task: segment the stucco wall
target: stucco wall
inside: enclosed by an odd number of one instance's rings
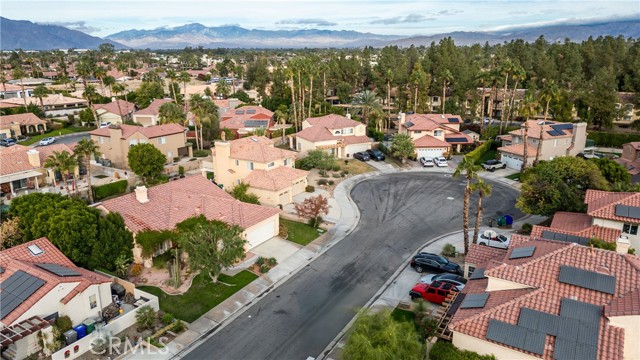
[[[453,336],[452,343],[457,347],[461,349],[476,352],[482,355],[489,355],[493,354],[498,360],[517,360],[540,359],[540,357],[536,357],[501,346],[497,344],[461,333],[453,331]]]
[[[634,316],[628,316],[612,317],[608,318],[610,322],[610,325],[620,327],[625,329],[624,340],[624,347],[623,360],[635,360],[640,359],[640,315],[636,315]]]
[[[621,222],[604,219],[593,218],[592,225],[596,225],[609,228],[621,230],[622,231],[624,225],[625,224]],[[624,233],[620,234],[627,237],[630,243],[630,247],[635,249],[640,250],[640,229],[639,227],[638,234],[634,235]],[[639,225],[640,228],[640,224]]]
[[[279,194],[284,193],[282,192],[287,192],[291,193],[290,188],[285,189],[280,191],[272,191],[250,187],[249,186],[248,192],[255,195],[259,197],[259,200],[262,205],[276,206],[280,204]],[[289,203],[285,203],[284,206]]]

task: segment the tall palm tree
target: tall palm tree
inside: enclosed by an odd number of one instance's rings
[[[93,100],[98,94],[94,85],[87,85],[84,90],[83,95],[87,100],[89,103],[89,107],[91,110],[93,114],[94,120],[97,124],[98,120],[99,122],[98,117],[95,109],[93,106]]]
[[[475,164],[473,159],[464,156],[462,160],[458,165],[453,175],[454,177],[458,177],[464,173],[466,183],[463,200],[463,224],[464,246],[464,254],[467,255],[469,248],[469,206],[470,196],[472,191],[471,186],[471,182],[478,177],[478,172],[482,170],[481,166]]]
[[[113,96],[112,87],[116,82],[116,80],[113,76],[109,75],[106,75],[102,80],[103,85],[106,86],[109,91],[109,95],[110,97]]]
[[[524,157],[521,171],[523,174],[527,167],[528,153],[528,141],[529,119],[534,117],[539,111],[539,104],[534,97],[533,93],[530,93],[525,96],[525,98],[521,104],[519,112],[521,116],[525,117],[524,127],[523,144],[524,145],[523,156]]]
[[[78,142],[74,150],[74,153],[78,159],[82,158],[84,161],[87,173],[88,194],[89,198],[89,203],[93,203],[93,193],[91,181],[91,173],[90,162],[92,157],[100,156],[99,148],[92,140],[88,138],[84,138]]]
[[[69,196],[71,195],[68,184],[67,182],[70,176],[70,172],[74,172],[77,165],[77,159],[66,151],[54,151],[53,154],[46,158],[43,166],[44,168],[51,169],[54,173],[54,185],[55,183],[55,173],[58,172],[62,175],[64,183],[65,190]]]
[[[100,81],[101,93],[104,97],[105,92],[104,89],[104,79],[107,75],[106,70],[105,68],[101,66],[97,66],[94,70],[94,77]]]
[[[445,114],[446,110],[445,103],[446,105],[446,95],[447,87],[453,79],[453,76],[451,72],[447,69],[445,69],[441,74],[441,79],[443,86],[442,107],[441,105],[442,114]]]
[[[285,73],[288,77],[291,91],[292,104],[293,114],[293,120],[296,133],[298,130],[298,122],[297,107],[295,93],[295,84],[294,77],[295,73],[293,69],[290,67],[285,68]]]
[[[2,71],[0,71],[0,82],[2,85],[4,93],[6,94],[6,85],[8,81],[6,76],[4,72]]]
[[[374,109],[377,110],[382,111],[382,106],[380,100],[375,91],[366,90],[356,95],[354,99],[354,104],[359,105],[362,110],[362,114],[363,122],[368,126],[369,117],[371,113]],[[378,131],[382,131],[382,127],[377,125],[376,127]]]
[[[393,76],[394,74],[392,70],[392,69],[387,68],[385,72],[385,79],[387,94],[386,100],[387,110],[387,122],[385,126],[385,130],[386,129],[391,120],[390,121],[391,117],[390,111],[391,111],[390,101],[390,97],[391,83],[393,80]]]
[[[526,73],[523,67],[518,64],[514,64],[514,66],[511,77],[514,81],[514,85],[511,94],[509,105],[509,111],[508,115],[509,123],[510,125],[514,116],[512,116],[514,107],[515,97],[519,83],[522,83],[526,78]]]
[[[28,108],[24,83],[24,78],[27,77],[27,74],[21,66],[19,66],[14,69],[12,73],[12,77],[15,79],[19,79],[20,80],[21,90],[22,91],[21,95],[23,99],[25,111],[28,112]]]
[[[169,79],[169,87],[173,98],[176,104],[178,104],[176,90],[173,84],[177,79],[177,75],[174,69],[168,69],[166,72],[166,78]],[[215,71],[215,67],[209,70],[213,73]]]
[[[46,87],[45,86],[41,84],[36,87],[33,92],[33,96],[39,99],[40,104],[43,112],[43,114],[45,110],[43,100],[48,95],[48,91]]]
[[[411,85],[413,85],[414,91],[414,97],[413,112],[416,113],[417,109],[418,96],[419,88],[426,83],[428,83],[427,78],[428,74],[424,71],[420,63],[416,62],[412,71],[410,78]]]
[[[490,81],[491,74],[487,71],[481,71],[476,77],[475,82],[476,86],[481,87],[481,101],[480,124],[480,133],[481,135],[484,127],[485,101],[485,89],[487,85]]]
[[[175,103],[171,102],[164,103],[159,109],[159,120],[160,124],[175,123],[184,124],[186,117],[181,107]]]
[[[186,101],[187,97],[187,92],[186,87],[189,82],[190,82],[191,78],[188,72],[184,71],[182,71],[178,76],[178,80],[183,83],[184,95],[184,111],[187,112],[187,108],[188,102]]]
[[[557,85],[554,80],[549,80],[545,85],[540,94],[540,102],[544,102],[545,104],[543,123],[540,127],[539,140],[537,146],[537,150],[535,159],[534,164],[538,164],[540,154],[542,149],[542,142],[544,131],[544,125],[546,122],[548,116],[549,106],[552,101],[557,101],[559,97],[559,89]]]
[[[212,122],[217,121],[217,113],[215,105],[211,99],[205,98],[198,94],[193,94],[189,101],[190,111],[194,116],[196,135],[196,142],[199,150],[203,150],[203,122]],[[199,142],[198,139],[198,128],[199,130]]]
[[[471,192],[478,192],[478,201],[477,205],[475,225],[473,238],[472,242],[476,244],[478,239],[479,233],[479,228],[482,220],[483,210],[484,210],[482,206],[483,198],[490,196],[492,191],[492,187],[490,184],[486,183],[480,178],[478,178],[476,183],[471,184]]]
[[[514,66],[512,62],[509,58],[506,58],[500,66],[499,71],[500,75],[504,77],[504,82],[502,106],[501,116],[500,123],[500,134],[502,134],[503,126],[505,121],[505,117],[507,105],[507,93],[509,76],[512,71]]]
[[[278,107],[274,113],[274,118],[275,116],[276,121],[280,121],[282,126],[281,131],[281,140],[284,145],[285,141],[285,128],[286,120],[288,116],[288,108],[283,104]]]

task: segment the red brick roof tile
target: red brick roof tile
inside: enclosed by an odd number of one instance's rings
[[[267,120],[268,122],[266,128],[270,128],[273,124],[273,112],[261,106],[245,106],[238,108],[229,110],[229,111],[221,115],[220,129],[225,128],[237,130],[243,128],[251,128],[256,126],[248,126],[245,122],[255,120]],[[247,110],[251,110],[255,113],[247,114]],[[244,114],[238,114],[236,113],[244,110]]]
[[[355,127],[363,123],[335,114],[330,114],[321,117],[309,118],[304,119],[312,126],[318,127],[316,126],[324,127],[328,129],[340,129],[344,128]]]
[[[93,106],[94,110],[99,110],[101,109],[107,112],[115,114],[120,116],[124,116],[131,113],[135,110],[135,104],[125,101],[126,100],[117,99],[117,100],[104,104],[94,104]]]
[[[264,136],[251,136],[230,141],[230,157],[234,159],[239,159],[263,163],[290,158],[296,159],[297,154],[296,152],[274,147],[272,140]]]
[[[585,202],[588,206],[587,210],[587,214],[595,218],[613,220],[623,222],[640,223],[639,219],[624,217],[615,215],[616,205],[624,205],[636,207],[640,207],[640,193],[634,192],[611,192],[588,189],[585,195]]]
[[[119,127],[122,131],[121,139],[126,139],[138,132],[139,133],[148,138],[153,138],[181,133],[185,131],[184,127],[178,124],[172,123],[168,124],[158,125],[146,127],[122,124],[115,125],[111,125]],[[110,131],[110,127],[103,127],[89,132],[90,135],[93,135],[105,137],[111,137]]]
[[[447,147],[448,149],[452,145],[444,141],[438,139],[430,135],[425,135],[415,140],[414,141],[414,147],[416,148],[420,148],[443,147]]]
[[[149,106],[145,108],[135,112],[134,115],[157,115],[159,114],[159,110],[161,106],[167,103],[173,102],[173,100],[171,99],[155,99]]]
[[[262,189],[273,191],[279,191],[291,187],[294,181],[298,180],[307,176],[308,175],[308,171],[297,169],[286,166],[279,166],[273,169],[269,170],[255,169],[243,180],[252,187]]]

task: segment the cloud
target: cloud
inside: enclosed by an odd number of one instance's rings
[[[61,21],[57,22],[44,22],[39,24],[48,25],[52,25],[61,26],[69,29],[74,30],[80,31],[86,33],[94,33],[100,31],[101,29],[93,26],[87,25],[85,21],[68,21],[66,22]]]
[[[599,22],[616,21],[635,20],[638,16],[628,15],[623,16],[613,15],[615,16],[599,17],[583,17],[585,18],[578,17],[564,18],[542,21],[496,26],[486,28],[485,31],[505,31],[525,29],[547,26],[566,25],[583,25],[594,24]]]
[[[453,10],[450,9],[446,10],[442,10],[436,13],[436,15],[443,16],[450,16],[460,14],[464,12],[463,10]]]
[[[411,14],[406,16],[400,16],[388,18],[374,20],[369,23],[372,24],[376,24],[389,25],[407,23],[418,23],[426,21],[433,21],[437,19],[433,17],[427,17],[423,15],[415,14]]]
[[[285,19],[287,20],[282,20],[275,23],[278,25],[305,25],[324,26],[326,27],[339,25],[336,23],[321,19]]]

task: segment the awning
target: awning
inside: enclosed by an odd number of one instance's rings
[[[0,183],[6,183],[14,181],[19,180],[30,178],[44,176],[41,172],[33,170],[23,172],[15,173],[3,176],[0,177]]]

